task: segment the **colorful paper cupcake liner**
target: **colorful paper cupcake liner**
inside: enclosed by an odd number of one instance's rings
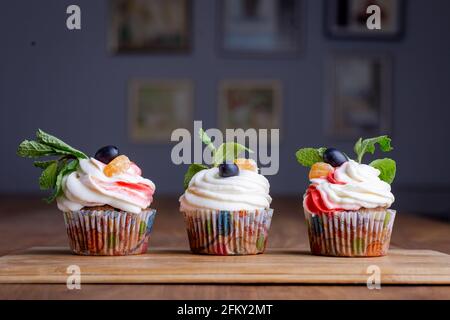
[[[334,256],[357,257],[383,256],[387,254],[396,212],[393,210],[365,209],[360,211],[350,211],[314,214],[305,210],[305,214],[308,230],[310,246],[312,254],[319,255]]]
[[[272,217],[273,213],[273,209],[266,210],[244,211],[225,211],[203,210],[183,212],[186,224],[191,251],[197,254],[226,255],[250,255],[264,253],[266,246]]]
[[[155,209],[148,209],[137,214],[122,211],[110,210],[96,210],[82,209],[82,210],[71,212],[64,212],[64,218],[70,246],[73,252],[80,255],[103,255],[107,256],[130,255],[145,253],[147,249],[149,237],[153,224],[156,213]]]

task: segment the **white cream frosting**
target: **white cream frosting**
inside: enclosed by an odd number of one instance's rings
[[[57,198],[57,202],[58,208],[62,211],[77,211],[84,207],[108,205],[118,209],[137,214],[148,207],[152,201],[152,196],[155,190],[155,186],[152,181],[141,177],[141,170],[133,163],[127,172],[110,177],[106,176],[103,171],[105,164],[93,158],[80,160],[78,170],[64,177],[62,183],[63,195]]]
[[[193,176],[186,191],[180,198],[180,210],[185,211],[200,210],[204,209],[211,210],[225,210],[230,211],[247,210],[251,211],[265,209],[269,208],[272,200],[269,194],[269,190],[270,186],[268,180],[262,175],[250,170],[240,170],[239,175],[225,178],[219,176],[219,169],[216,167],[200,171]]]
[[[364,208],[390,207],[395,199],[391,191],[391,186],[379,178],[380,172],[379,170],[368,165],[358,163],[353,160],[349,160],[335,170],[334,176],[336,180],[346,184],[334,184],[328,181],[326,178],[312,179],[311,182],[320,193],[324,204],[330,209],[358,210]]]

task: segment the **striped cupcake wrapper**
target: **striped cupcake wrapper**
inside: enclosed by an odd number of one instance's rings
[[[394,210],[375,210],[365,209],[360,211],[350,211],[314,214],[304,210],[307,224],[310,246],[312,254],[319,255],[334,256],[357,257],[383,256],[387,254],[396,213]]]
[[[111,210],[96,210],[82,209],[78,211],[68,212],[64,212],[64,218],[70,246],[73,252],[80,255],[101,255],[108,256],[131,255],[145,253],[147,249],[149,237],[153,224],[156,213],[155,209],[147,209],[138,214],[121,211]]]
[[[226,211],[204,210],[192,211],[183,213],[185,219],[190,247],[192,252],[198,254],[223,255],[250,255],[263,253],[266,247],[271,221],[273,213],[273,209],[266,210],[244,211]]]

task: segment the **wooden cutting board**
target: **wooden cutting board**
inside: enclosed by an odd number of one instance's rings
[[[0,283],[66,283],[68,277],[67,268],[71,265],[79,266],[81,273],[81,283],[237,283],[287,283],[298,284],[302,283],[345,284],[366,284],[369,275],[368,270],[369,266],[378,266],[381,273],[381,284],[450,284],[450,256],[436,251],[392,249],[387,257],[375,258],[342,258],[311,256],[308,251],[282,250],[270,250],[265,254],[254,256],[216,256],[194,255],[187,251],[177,250],[153,249],[144,255],[120,257],[96,257],[78,256],[71,254],[67,247],[36,247],[14,254],[4,256],[0,258]]]

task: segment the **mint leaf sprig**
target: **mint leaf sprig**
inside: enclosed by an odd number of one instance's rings
[[[360,138],[355,144],[354,149],[358,162],[362,163],[363,156],[367,153],[374,154],[377,144],[382,152],[388,152],[392,150],[391,142],[391,138],[386,135],[365,139]],[[312,167],[315,163],[324,161],[323,154],[327,148],[322,147],[320,148],[302,148],[297,151],[295,155],[298,162],[305,167]],[[395,161],[389,158],[373,160],[369,165],[379,170],[380,172],[379,178],[387,183],[392,184],[396,174],[396,165]]]
[[[199,136],[202,142],[213,152],[215,152],[216,149],[211,139],[206,133],[203,129],[204,128],[200,128],[199,131]]]
[[[59,155],[66,156],[72,156],[76,158],[86,159],[88,156],[82,152],[70,146],[64,142],[57,138],[39,129],[37,130],[36,137],[36,141],[25,140],[18,146],[17,154],[22,157],[34,158],[38,157]]]
[[[364,155],[366,153],[374,154],[375,150],[375,146],[378,144],[381,151],[386,152],[393,150],[393,148],[391,145],[391,138],[386,135],[365,139],[360,138],[356,143],[354,147],[358,162],[361,163]],[[382,159],[377,159],[371,162],[369,165],[379,170],[380,172],[379,178],[387,183],[392,184],[395,178],[396,172],[396,162],[389,158],[384,158]]]
[[[385,158],[381,159],[377,159],[371,162],[369,165],[379,170],[380,172],[379,178],[389,184],[392,184],[395,178],[396,172],[396,162],[393,160],[389,158]]]
[[[44,144],[53,148],[58,151],[58,152],[75,156],[77,158],[85,159],[88,158],[87,155],[80,151],[70,146],[61,140],[51,135],[46,133],[40,129],[39,128],[36,134],[37,138],[37,140],[42,144]]]
[[[209,168],[208,166],[201,164],[193,163],[188,167],[188,171],[186,173],[184,177],[184,189],[186,190],[189,186],[189,184],[193,176],[197,173],[201,171]]]
[[[33,158],[52,156],[60,157],[58,159],[43,161],[35,161],[33,166],[43,169],[42,173],[39,179],[39,187],[43,190],[53,189],[52,195],[46,199],[48,203],[53,201],[62,194],[62,183],[64,176],[65,176],[77,170],[79,162],[79,159],[86,159],[89,157],[82,152],[72,147],[56,137],[38,129],[35,141],[29,140],[25,140],[18,146],[17,154],[22,157]]]
[[[323,153],[327,148],[323,147],[315,149],[316,148],[303,148],[299,149],[296,153],[296,158],[298,162],[302,165],[306,167],[311,167],[314,163],[319,162],[323,162]]]
[[[240,144],[233,142],[228,142],[222,143],[219,147],[215,147],[211,139],[201,127],[198,133],[199,137],[204,144],[210,149],[212,153],[213,163],[213,167],[216,167],[222,163],[226,161],[232,161],[236,159],[242,152],[246,151],[253,154],[253,151],[246,147]],[[184,189],[187,189],[191,180],[194,175],[200,171],[211,168],[207,166],[202,164],[193,163],[189,166],[188,170],[185,175],[184,180]]]
[[[391,139],[386,135],[375,137],[374,138],[364,139],[360,138],[356,143],[354,147],[354,152],[356,153],[358,162],[362,164],[362,159],[365,153],[370,152],[368,153],[374,154],[375,150],[375,145],[378,144],[382,152],[388,152],[394,149],[391,146]]]

